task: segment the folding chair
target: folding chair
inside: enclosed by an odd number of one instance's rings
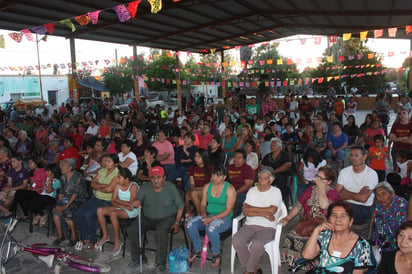
[[[269,257],[271,265],[272,274],[278,274],[278,268],[281,264],[280,259],[280,241],[282,229],[282,224],[277,223],[279,220],[286,217],[288,213],[286,206],[282,201],[280,207],[275,214],[277,224],[276,227],[276,231],[274,239],[268,243],[264,246],[265,250]],[[233,219],[232,232],[232,237],[238,231],[240,222],[246,217],[242,214],[237,217]],[[232,243],[231,252],[231,273],[234,273],[234,268],[236,252]]]

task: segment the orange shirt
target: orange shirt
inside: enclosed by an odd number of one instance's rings
[[[343,102],[339,101],[338,101],[334,103],[334,107],[336,114],[340,115],[341,116],[343,114],[344,110],[344,106]]]
[[[370,164],[370,168],[374,169],[375,170],[386,170],[385,161],[385,157],[381,150],[377,149],[376,146],[371,146],[369,149],[370,154],[373,156],[379,156],[380,158],[379,160],[374,158],[372,158]],[[382,147],[382,149],[386,152],[388,152],[388,148],[386,147]]]

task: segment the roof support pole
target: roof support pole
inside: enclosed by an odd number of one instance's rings
[[[72,69],[72,74],[70,78],[69,76],[69,85],[70,97],[73,98],[76,103],[79,103],[79,97],[77,77],[77,73],[76,56],[75,40],[74,36],[69,38],[70,46],[71,63]]]
[[[72,36],[70,39],[69,37],[70,45],[71,62],[72,68],[72,78],[75,79],[77,78],[77,72],[76,59],[76,55],[75,40]]]
[[[225,102],[226,95],[225,82],[225,68],[223,66],[223,62],[225,61],[224,56],[225,58],[224,53],[224,52],[222,49],[221,54],[221,68],[222,74],[221,72],[222,80],[222,98]]]
[[[43,90],[42,83],[41,66],[40,60],[39,47],[39,41],[37,33],[36,34],[36,45],[37,51],[38,67],[39,79],[40,87],[41,103],[44,107],[44,103]]]
[[[140,97],[139,84],[139,80],[138,75],[139,71],[137,57],[137,46],[135,45],[133,45],[133,56],[134,72],[135,76],[134,77],[134,89],[136,100],[138,103],[140,100],[139,95]]]
[[[180,67],[180,63],[178,53],[177,51],[175,55],[176,57],[176,66],[177,70],[176,75],[177,91],[178,105],[179,111],[182,111],[182,104],[181,87],[181,81],[180,76],[181,78]]]

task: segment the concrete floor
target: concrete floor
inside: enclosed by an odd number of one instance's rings
[[[78,255],[111,265],[111,273],[138,273],[138,269],[131,269],[127,266],[130,261],[130,254],[127,247],[125,259],[120,256],[114,257],[111,254],[113,246],[108,243],[103,252],[97,251],[85,252],[87,251],[77,252],[72,248],[68,247],[67,250],[71,251]],[[21,273],[34,274],[41,273],[43,274],[54,273],[54,268],[49,268],[35,256],[28,252],[21,251],[12,259],[6,264],[6,273]],[[42,243],[50,244],[55,240],[56,236],[46,237],[46,228],[35,228],[33,233],[29,233],[28,223],[19,221],[13,234],[16,240],[25,244]],[[222,274],[230,273],[230,248],[231,242],[229,237],[223,244]],[[218,273],[217,269],[212,269],[208,260],[202,269],[200,269],[200,260],[196,260],[187,273]],[[143,273],[156,273],[154,262],[154,252],[147,252],[148,264],[144,265]],[[270,266],[268,257],[265,255],[261,260],[259,266],[264,273],[270,273]],[[183,232],[179,232],[174,238],[174,246],[184,245]],[[363,121],[367,111],[358,111],[356,115],[357,124],[360,125]],[[79,273],[79,271],[66,266],[61,269],[61,273]],[[297,217],[292,223],[283,230],[282,235],[286,235],[291,229],[297,221]],[[282,265],[279,269],[280,274],[289,273],[287,265]],[[235,265],[235,273],[243,273],[237,259]],[[149,242],[148,247],[154,246],[150,233],[148,237]],[[392,111],[391,116],[391,125],[395,118],[395,115]],[[61,243],[61,246],[66,248],[68,241]],[[0,220],[0,225],[4,224],[4,220]],[[346,165],[349,164],[347,156]],[[284,243],[282,239],[281,245]],[[108,230],[111,231],[111,226]]]

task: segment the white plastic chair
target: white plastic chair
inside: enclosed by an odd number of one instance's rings
[[[281,201],[281,205],[275,215],[277,224],[276,227],[276,231],[274,239],[265,245],[265,250],[268,255],[270,259],[272,274],[278,274],[278,268],[280,265],[280,248],[279,250],[282,228],[282,224],[277,223],[279,220],[286,217],[288,213],[285,204]],[[242,214],[237,217],[233,219],[232,232],[232,237],[238,231],[239,227],[239,222],[246,217]],[[234,274],[234,266],[235,262],[236,252],[232,243],[231,252],[231,273]]]

